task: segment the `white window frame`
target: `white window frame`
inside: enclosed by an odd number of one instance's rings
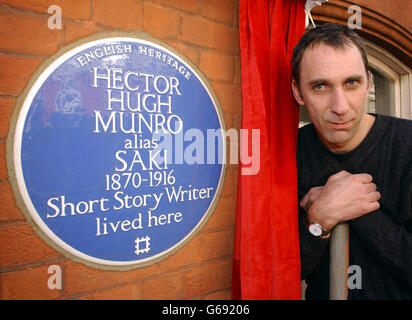
[[[395,114],[392,116],[408,119],[412,119],[412,70],[386,50],[369,41],[364,39],[368,58],[369,65],[387,78],[393,81],[394,85],[395,101]]]

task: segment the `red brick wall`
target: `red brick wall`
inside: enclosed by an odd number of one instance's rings
[[[191,241],[173,255],[151,266],[124,272],[97,270],[72,261],[53,249],[37,236],[16,204],[8,176],[6,161],[6,144],[11,118],[17,98],[21,94],[34,71],[49,57],[59,49],[76,40],[100,31],[123,30],[137,30],[144,31],[173,47],[188,57],[208,78],[222,106],[226,127],[239,129],[241,112],[240,66],[237,19],[237,0],[114,0],[0,0],[0,299],[229,299],[231,283],[237,165],[229,165],[222,194],[216,209],[209,221]],[[50,5],[59,5],[62,10],[62,29],[49,30],[47,22],[50,16],[47,11]],[[62,268],[62,289],[48,289],[48,267],[56,264]]]

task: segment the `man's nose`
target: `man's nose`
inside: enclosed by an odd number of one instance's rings
[[[330,104],[331,111],[336,114],[338,115],[342,115],[346,113],[349,109],[349,104],[343,88],[335,88],[333,91],[331,98],[332,100]]]

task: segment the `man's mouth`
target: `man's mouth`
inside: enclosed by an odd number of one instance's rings
[[[339,130],[348,128],[351,125],[352,121],[353,120],[348,120],[350,121],[345,121],[335,122],[329,121],[329,122],[334,129]]]

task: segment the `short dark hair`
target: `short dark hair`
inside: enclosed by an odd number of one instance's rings
[[[300,75],[300,64],[305,50],[309,47],[313,48],[315,44],[323,43],[335,48],[342,48],[345,46],[355,45],[360,52],[367,76],[368,76],[369,66],[365,47],[363,42],[359,35],[354,31],[343,25],[336,23],[325,23],[314,28],[305,33],[294,48],[292,56],[292,75],[299,87]]]

